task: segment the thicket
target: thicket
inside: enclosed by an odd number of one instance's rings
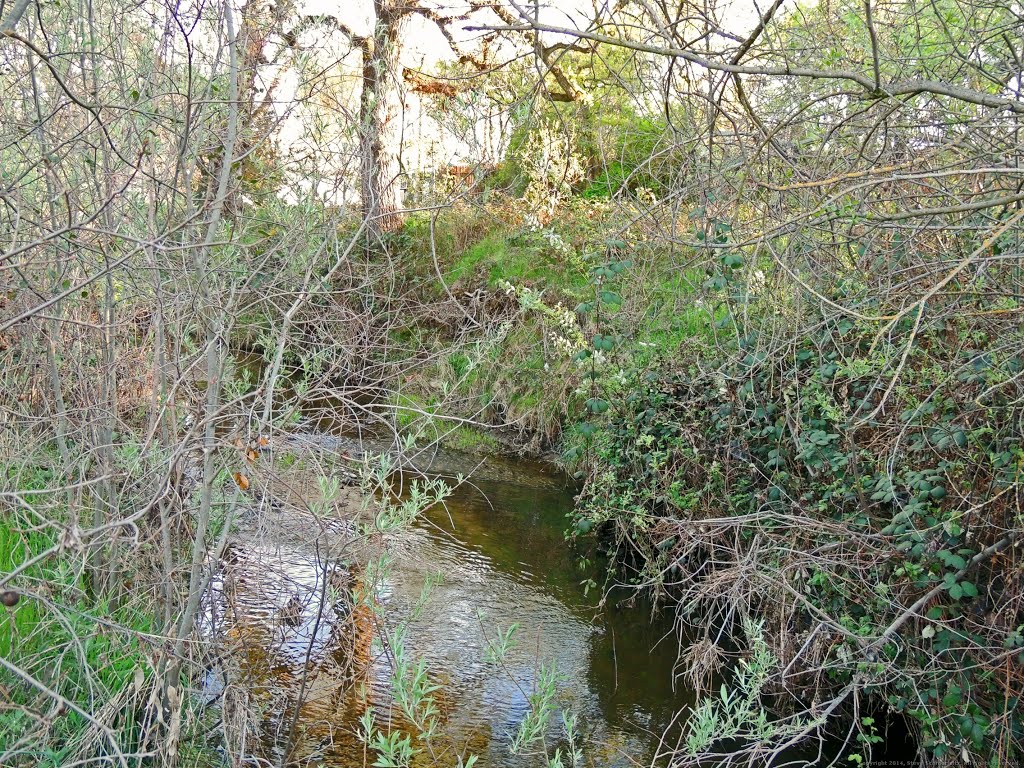
[[[442,271],[459,290],[501,290],[514,301],[501,306],[518,331],[491,337],[498,355],[475,363],[476,394],[493,405],[496,392],[483,384],[507,369],[533,397],[558,398],[564,458],[586,483],[573,521],[577,536],[597,532],[635,588],[652,593],[678,613],[685,640],[681,658],[695,681],[734,668],[736,655],[725,650],[738,638],[742,657],[767,642],[755,700],[774,709],[768,723],[737,723],[732,740],[707,739],[703,751],[735,750],[736,737],[768,750],[816,737],[844,744],[851,758],[863,759],[879,744],[878,713],[907,720],[928,756],[1007,765],[1021,750],[1020,692],[1024,683],[1024,576],[1020,564],[1023,392],[1017,213],[1006,209],[985,229],[942,241],[946,253],[935,253],[930,236],[866,236],[844,243],[843,251],[807,232],[773,244],[779,251],[818,248],[815,260],[788,269],[738,241],[733,226],[693,205],[691,244],[673,252],[615,209],[568,202],[548,226],[525,225],[506,204],[504,226],[484,230],[478,243],[442,254]],[[829,260],[840,265],[827,281],[813,267]],[[713,713],[704,713],[711,734],[728,731]],[[445,218],[445,228],[468,228],[466,214]],[[516,356],[548,350],[531,369]],[[600,238],[617,226],[630,240]],[[537,399],[519,403],[538,415]],[[504,413],[483,412],[498,423]]]
[[[662,597],[696,633],[687,661],[699,674],[726,664],[725,654],[712,648],[753,620],[762,621],[776,662],[769,686],[780,712],[808,713],[805,736],[825,723],[824,714],[841,714],[857,728],[871,701],[912,720],[928,754],[1006,765],[1019,757],[1024,729],[1018,705],[1024,679],[1024,574],[1020,564],[1022,442],[1022,337],[1015,298],[977,288],[1016,285],[1018,266],[989,261],[958,272],[941,296],[918,303],[891,296],[879,301],[852,280],[838,280],[831,294],[804,301],[793,292],[790,275],[749,261],[742,249],[722,247],[697,301],[706,302],[705,329],[718,343],[690,345],[689,354],[650,355],[632,343],[633,330],[608,313],[591,321],[595,332],[581,358],[609,357],[593,367],[594,391],[574,432],[568,456],[585,470],[587,480],[575,522],[578,532],[600,531],[623,563],[633,563],[633,583]],[[779,742],[793,738],[792,714],[764,733]],[[1012,236],[980,244],[994,254],[1016,247]],[[834,311],[861,291],[857,318]],[[717,240],[729,247],[728,227],[717,227]],[[594,303],[578,308],[593,317]]]
[[[571,244],[562,261],[579,265],[585,283],[511,281],[517,299],[564,352],[554,371],[571,414],[564,437],[565,457],[586,481],[575,523],[579,535],[598,531],[639,590],[650,590],[676,610],[684,641],[681,659],[696,682],[729,668],[778,713],[773,722],[734,723],[719,730],[744,738],[702,744],[725,760],[760,759],[793,743],[829,732],[847,742],[853,763],[878,743],[877,711],[910,722],[929,761],[1003,765],[1020,759],[1022,666],[1021,479],[1022,446],[1020,100],[1020,13],[1014,6],[941,3],[929,7],[841,3],[765,13],[749,37],[731,38],[713,11],[703,35],[686,36],[669,10],[636,4],[582,32],[531,19],[534,30],[568,35],[575,43],[556,46],[563,76],[539,83],[550,91],[601,71],[614,84],[594,97],[629,94],[637,120],[594,128],[585,105],[556,98],[540,107],[533,126],[542,133],[556,126],[579,157],[536,169],[550,197],[608,199],[610,208]],[[570,204],[535,223],[546,237],[564,236],[579,220]],[[722,725],[742,709],[730,704],[703,716]],[[727,650],[746,633],[745,660]],[[764,670],[736,672],[756,657]]]
[[[728,29],[730,7],[623,3],[568,31],[499,3],[469,5],[497,16],[476,54],[442,70],[437,113],[472,146],[481,119],[498,134],[501,165],[472,186],[437,183],[405,220],[351,194],[385,186],[386,80],[397,82],[398,20],[421,4],[377,2],[370,36],[355,35],[342,17],[300,17],[294,4],[27,3],[0,4],[0,490],[0,629],[0,763],[37,764],[205,760],[215,738],[242,754],[222,723],[206,723],[195,694],[210,651],[197,626],[238,515],[268,513],[272,465],[257,460],[277,438],[329,416],[344,427],[371,425],[396,439],[493,449],[471,426],[503,425],[536,450],[564,441],[565,458],[586,480],[574,528],[601,533],[637,590],[648,590],[677,612],[683,663],[694,682],[727,671],[721,707],[701,707],[680,763],[716,749],[737,761],[846,725],[854,759],[876,742],[875,708],[905,715],[933,760],[1007,765],[1020,758],[1024,586],[1020,567],[1023,374],[1020,121],[1024,22],[1014,3],[823,3],[791,9],[775,2],[737,33]],[[346,38],[351,51],[330,49],[321,31]],[[350,52],[366,57],[354,81]]]

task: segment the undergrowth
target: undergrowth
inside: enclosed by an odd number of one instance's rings
[[[115,763],[120,757],[159,747],[145,742],[148,724],[156,712],[146,703],[153,683],[153,658],[159,646],[158,604],[150,592],[137,588],[135,580],[143,581],[142,565],[120,569],[122,584],[96,585],[74,538],[78,529],[65,506],[55,505],[53,493],[47,493],[54,472],[45,454],[26,466],[2,468],[3,485],[17,490],[23,503],[0,516],[0,577],[18,571],[15,581],[5,577],[0,585],[9,606],[0,609],[0,746],[13,766],[62,766],[99,757]],[[181,734],[180,754],[199,765],[218,765],[218,757],[186,734]],[[41,510],[46,510],[44,526],[39,524]]]
[[[922,746],[935,760],[951,755],[990,765],[1010,765],[1024,750],[1024,725],[1018,705],[1024,679],[1024,572],[1019,561],[1024,446],[1021,441],[1024,336],[1012,313],[969,290],[908,312],[864,300],[859,313],[894,318],[870,322],[833,311],[857,287],[839,283],[829,305],[808,306],[795,302],[784,275],[757,275],[726,250],[703,288],[703,321],[687,328],[677,349],[646,348],[614,314],[588,305],[596,331],[581,356],[592,380],[566,443],[566,456],[587,479],[575,520],[578,533],[598,531],[637,585],[670,602],[697,633],[713,639],[712,627],[739,635],[741,620],[758,616],[786,678],[775,676],[763,686],[780,710],[806,711],[811,723],[823,709],[850,722],[861,694],[914,723]],[[870,733],[851,743],[851,761],[871,752]]]

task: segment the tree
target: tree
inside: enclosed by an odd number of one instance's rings
[[[360,160],[361,166],[360,187],[363,211],[369,239],[376,240],[384,233],[395,231],[401,224],[398,181],[401,167],[398,146],[392,130],[401,87],[399,57],[400,49],[399,38],[402,21],[418,6],[398,0],[373,0],[374,12],[373,30],[367,35],[354,34],[346,24],[338,24],[360,50],[362,61],[362,77],[360,97]]]
[[[360,183],[361,204],[369,241],[379,241],[383,234],[397,230],[402,224],[399,180],[402,173],[399,140],[395,130],[402,102],[403,82],[409,79],[400,62],[402,28],[409,17],[418,16],[435,25],[455,52],[468,61],[473,59],[473,54],[463,52],[451,29],[452,25],[469,18],[470,14],[488,6],[474,3],[467,12],[446,15],[421,0],[372,0],[371,28],[365,33],[357,31],[344,18],[333,16],[310,16],[302,19],[297,29],[287,34],[285,38],[294,41],[298,30],[324,23],[342,32],[359,51],[361,60],[359,107]]]
[[[493,65],[487,58],[486,37],[482,47],[474,49],[457,38],[453,27],[488,12],[507,24],[515,23],[518,17],[501,3],[472,0],[465,11],[448,13],[422,0],[372,0],[373,12],[369,32],[358,32],[343,18],[332,16],[305,17],[298,28],[326,23],[341,31],[360,52],[361,76],[359,103],[360,187],[362,209],[370,241],[379,240],[383,234],[397,230],[402,222],[399,200],[399,181],[402,171],[399,142],[395,129],[402,101],[403,82],[412,82],[415,89],[422,92],[432,90],[421,73],[406,72],[400,63],[402,27],[410,17],[416,16],[430,23],[440,32],[460,61],[478,74]],[[579,101],[580,93],[566,75],[559,61],[568,52],[588,52],[588,46],[558,43],[537,48],[538,62],[543,74],[540,80],[544,97],[551,102],[574,103]],[[518,35],[517,47],[528,41],[527,35]],[[297,35],[294,30],[285,37],[293,41]],[[441,84],[440,90],[450,94],[452,89]]]

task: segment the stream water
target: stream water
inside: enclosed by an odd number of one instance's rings
[[[367,710],[383,730],[395,716],[392,685],[393,658],[382,638],[397,626],[405,626],[404,645],[411,660],[422,660],[436,691],[438,734],[433,740],[438,764],[455,765],[458,756],[479,755],[479,768],[538,765],[537,746],[513,755],[513,741],[545,669],[557,673],[555,704],[546,738],[548,751],[567,747],[561,713],[575,714],[586,764],[600,766],[648,764],[663,747],[662,735],[679,736],[678,714],[693,698],[672,681],[678,643],[669,620],[650,617],[643,607],[620,607],[612,600],[598,611],[596,593],[585,594],[583,580],[601,575],[592,567],[583,571],[563,534],[573,502],[573,488],[541,465],[508,459],[490,459],[478,468],[473,456],[441,455],[426,470],[439,477],[473,470],[471,480],[387,543],[393,565],[373,583],[384,621],[359,610],[320,608],[312,598],[324,578],[323,544],[310,545],[308,537],[250,543],[247,556],[265,564],[272,553],[281,568],[266,568],[258,575],[260,600],[248,599],[247,621],[228,629],[228,635],[243,636],[240,673],[266,712],[259,732],[271,760],[287,752],[288,760],[344,768],[367,765],[376,759],[355,735]],[[514,624],[515,645],[496,663],[486,652]],[[350,634],[347,654],[336,653],[339,631]],[[280,620],[290,594],[296,614]],[[361,670],[353,677],[351,665],[336,660],[358,658]],[[420,599],[426,581],[437,580],[425,602]],[[224,684],[210,678],[212,692]]]
[[[595,594],[586,595],[581,582],[595,572],[579,570],[577,558],[563,538],[574,496],[561,477],[548,475],[538,465],[502,460],[475,472],[472,485],[461,486],[445,506],[433,509],[407,537],[398,558],[403,564],[396,579],[414,585],[438,568],[445,577],[410,630],[409,645],[444,674],[458,699],[451,721],[488,736],[482,765],[507,766],[527,764],[509,753],[511,739],[526,712],[542,665],[558,671],[558,702],[577,716],[589,761],[599,765],[624,765],[651,759],[660,736],[687,698],[683,691],[671,689],[678,645],[670,623],[650,620],[644,609],[611,607],[597,611]],[[518,643],[498,669],[486,661],[486,642],[516,623]],[[407,610],[409,595],[398,601]]]

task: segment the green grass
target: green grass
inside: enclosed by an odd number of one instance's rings
[[[514,232],[492,220],[489,228],[483,218],[456,211],[437,220],[437,258],[446,282],[462,290],[481,287],[499,291],[505,282],[544,293],[544,302],[552,307],[557,301],[568,307],[593,299],[596,290],[590,270],[604,259],[603,223],[594,221],[589,209],[568,207],[558,221],[541,231],[518,230]],[[624,334],[629,367],[642,367],[677,356],[691,346],[712,343],[715,338],[715,322],[724,318],[725,309],[701,303],[707,276],[702,268],[678,268],[684,254],[656,250],[636,242],[630,252],[633,266],[607,287],[621,293],[627,301],[601,318],[609,331]],[[474,398],[485,392],[493,403],[503,406],[508,417],[546,435],[556,435],[565,416],[565,362],[556,355],[546,360],[543,348],[544,320],[527,316],[473,366],[464,351],[452,348],[450,340],[434,337],[428,341],[445,356],[432,378],[446,383],[449,391]],[[422,430],[422,437],[431,439],[452,429],[440,423],[436,393],[411,389],[407,405],[429,413],[428,417],[408,411],[397,413],[397,424],[405,431]],[[422,259],[416,252],[429,248],[422,221],[407,226],[411,242],[407,248],[410,260]],[[423,344],[422,331],[407,329],[408,345]],[[444,441],[450,446],[472,443],[468,437],[454,434]],[[437,284],[432,260],[419,279]]]
[[[500,236],[491,236],[468,249],[457,259],[447,272],[446,277],[450,282],[457,282],[467,278],[486,268],[490,279],[492,269],[496,269],[496,265],[511,260],[509,254],[509,247],[505,238]],[[489,278],[488,285],[492,284]]]
[[[653,355],[672,356],[687,343],[694,340],[709,343],[714,340],[713,324],[724,316],[724,309],[715,310],[713,318],[711,310],[701,301],[699,289],[706,276],[701,270],[692,269],[684,271],[673,270],[654,277],[648,286],[640,287],[645,291],[646,303],[643,322],[637,324],[637,352],[645,359]]]
[[[32,553],[43,551],[53,545],[52,539],[38,532],[22,533],[14,528],[15,521],[9,517],[0,518],[0,571],[9,573],[22,564]],[[39,616],[34,601],[21,600],[15,608],[5,611],[0,617],[0,655],[6,659],[13,659],[16,652],[23,652],[16,638],[28,636],[39,622]],[[33,566],[21,579],[39,579],[40,569]]]
[[[500,448],[498,441],[491,435],[479,428],[466,425],[460,425],[443,435],[441,444],[452,449],[468,453],[497,453]]]
[[[446,272],[446,279],[451,283],[462,281],[484,282],[489,289],[499,288],[505,281],[518,285],[528,285],[557,290],[573,295],[586,286],[587,278],[585,273],[566,258],[550,254],[539,242],[535,243],[533,237],[509,238],[499,235],[491,235],[472,246],[460,255]]]
[[[462,424],[446,419],[441,415],[437,415],[439,407],[432,399],[415,394],[404,393],[396,396],[393,403],[396,408],[396,424],[403,433],[416,435],[420,442],[436,440],[443,447],[470,453],[488,453],[497,452],[500,447],[497,440],[483,429],[467,424]]]
[[[7,587],[44,596],[43,600],[23,596],[14,608],[0,608],[0,656],[86,712],[95,712],[133,683],[137,669],[148,670],[147,647],[138,636],[155,630],[150,604],[140,595],[113,610],[105,596],[90,597],[81,566],[81,552],[59,551],[20,573]],[[54,546],[58,539],[55,531],[33,529],[38,521],[19,509],[0,518],[0,570],[8,572]],[[82,736],[91,725],[72,709],[55,720],[43,738],[31,737],[23,754],[25,765],[59,766],[69,760]],[[8,670],[0,670],[0,681],[11,694],[11,703],[24,709],[0,710],[0,745],[12,744],[38,727],[38,723],[24,712],[49,710],[53,702]],[[18,472],[6,469],[6,479],[21,491],[27,504],[42,504],[38,492],[51,484],[51,471],[42,467]],[[129,752],[133,747],[135,723],[123,722],[115,729],[122,748]],[[66,522],[66,510],[49,509],[46,516],[58,523]]]

